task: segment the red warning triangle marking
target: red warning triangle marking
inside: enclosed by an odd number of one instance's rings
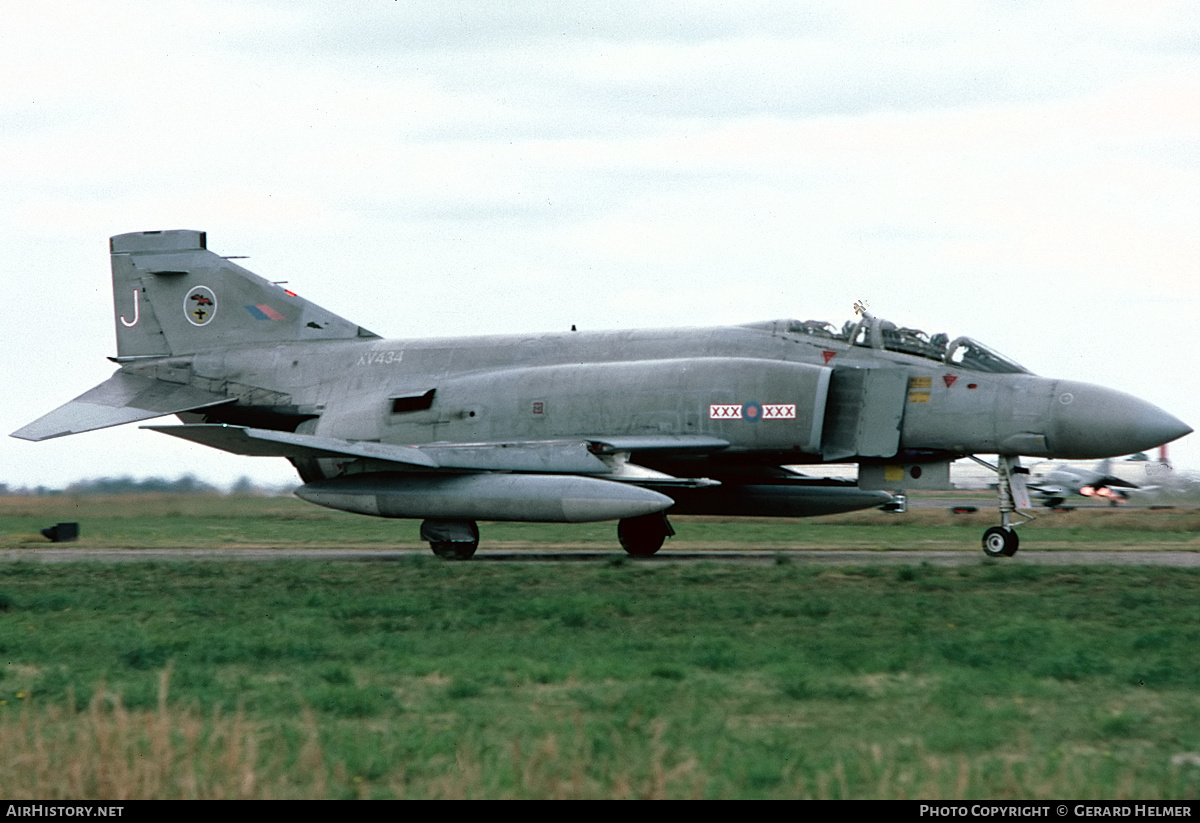
[[[947,374],[943,376],[943,379],[947,388],[951,387],[956,380],[958,379],[956,375]]]
[[[836,353],[835,351],[823,350],[822,353],[824,360],[826,364],[834,357]]]

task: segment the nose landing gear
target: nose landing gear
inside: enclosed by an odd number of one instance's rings
[[[982,542],[983,550],[988,557],[1012,557],[1019,548],[1019,536],[1011,527],[991,527],[984,534]]]
[[[999,455],[998,466],[993,466],[977,458],[971,458],[998,473],[997,490],[1001,525],[989,528],[983,535],[982,548],[987,557],[1013,557],[1019,548],[1019,538],[1011,521],[1013,513],[1025,519],[1021,522],[1030,522],[1035,517],[1017,510],[1032,508],[1026,483],[1029,470],[1021,467],[1019,456],[1011,455]]]

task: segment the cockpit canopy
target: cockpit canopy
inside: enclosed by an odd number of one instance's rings
[[[942,332],[931,336],[920,330],[898,326],[891,322],[864,313],[861,319],[847,321],[839,331],[830,322],[786,320],[787,332],[838,341],[855,345],[909,354],[964,369],[994,373],[1030,373],[1026,368],[974,339],[962,335],[952,340]]]

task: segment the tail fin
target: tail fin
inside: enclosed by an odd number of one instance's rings
[[[378,336],[207,250],[205,232],[183,230],[124,233],[110,238],[118,359],[151,356],[183,355],[216,348],[245,345]]]

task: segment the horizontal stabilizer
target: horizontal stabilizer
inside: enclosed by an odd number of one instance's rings
[[[118,371],[104,382],[15,432],[10,436],[33,441],[39,441],[212,406],[230,402],[234,399],[190,386],[160,381],[153,378]]]

